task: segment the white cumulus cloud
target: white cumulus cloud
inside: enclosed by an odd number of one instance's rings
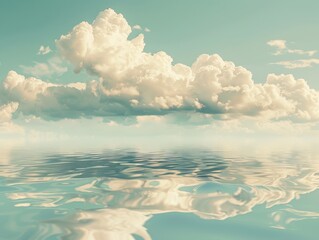
[[[7,123],[11,121],[12,119],[12,115],[18,108],[19,104],[16,102],[10,102],[10,103],[0,106],[0,126],[3,123]]]
[[[99,14],[93,23],[83,22],[75,26],[70,32],[56,40],[56,45],[63,59],[71,63],[74,67],[75,72],[87,71],[95,80],[70,84],[55,84],[41,80],[38,77],[55,73],[64,70],[62,64],[50,61],[46,64],[29,68],[24,67],[25,71],[37,77],[27,77],[11,71],[4,80],[3,89],[7,101],[20,103],[18,111],[26,115],[33,115],[47,119],[58,119],[87,117],[126,116],[140,116],[139,121],[159,119],[156,115],[197,113],[219,119],[237,119],[242,117],[284,120],[289,119],[296,122],[309,121],[315,121],[319,119],[319,92],[310,88],[304,79],[296,79],[291,75],[279,75],[269,74],[264,84],[255,83],[249,70],[230,61],[226,61],[216,54],[201,54],[190,67],[181,63],[174,64],[171,56],[164,52],[150,53],[144,51],[145,44],[144,35],[140,34],[134,38],[130,37],[132,29],[124,17],[111,9],[107,9]],[[280,49],[286,49],[286,41],[276,40],[272,45]],[[144,116],[153,116],[148,118]]]
[[[152,54],[144,52],[144,37],[142,33],[130,41],[129,36],[132,30],[124,17],[110,9],[100,13],[92,25],[84,21],[73,28],[71,32],[57,40],[57,46],[63,56],[74,65],[76,71],[84,70],[100,78],[100,83],[103,89],[103,93],[108,96],[119,97],[125,104],[142,113],[148,110],[154,114],[158,109],[162,113],[166,110],[193,110],[212,114],[245,115],[264,115],[272,118],[285,117],[291,115],[300,116],[299,112],[305,112],[304,108],[308,108],[297,103],[286,92],[285,85],[274,84],[267,80],[265,84],[255,84],[252,79],[252,75],[250,71],[231,62],[225,61],[218,55],[200,55],[191,67],[183,64],[172,64],[173,60],[167,53],[163,52]],[[277,40],[269,43],[281,49],[286,49],[286,42],[282,40]],[[304,82],[304,80],[296,80],[291,77],[279,76],[284,81]],[[312,113],[307,114],[317,118],[318,101]],[[309,86],[305,84],[307,90],[315,94],[317,100],[317,92],[310,90]]]
[[[23,129],[19,126],[13,123],[13,115],[17,110],[19,106],[19,103],[15,102],[10,102],[0,106],[0,135],[3,136],[7,137],[18,134],[18,135],[23,132]]]

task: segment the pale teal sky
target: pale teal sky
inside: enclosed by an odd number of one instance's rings
[[[271,55],[275,51],[265,43],[272,39],[285,39],[289,47],[293,49],[312,50],[319,50],[319,34],[318,30],[319,18],[317,11],[319,7],[319,2],[315,0],[294,1],[284,0],[280,1],[232,0],[201,0],[197,1],[183,0],[170,1],[166,0],[157,1],[143,0],[67,0],[44,1],[40,0],[2,0],[0,10],[0,76],[2,80],[10,69],[22,73],[21,65],[31,66],[34,61],[43,62],[53,55],[41,56],[35,55],[41,45],[49,46],[54,50],[54,42],[60,35],[65,34],[74,26],[81,21],[93,21],[99,12],[107,8],[112,8],[116,11],[123,14],[131,26],[137,24],[152,29],[150,33],[145,33],[146,51],[153,52],[164,50],[173,57],[175,62],[191,64],[200,53],[218,53],[223,59],[232,61],[245,67],[253,73],[255,82],[264,82],[268,73],[292,73],[297,77],[305,78],[311,87],[319,89],[319,64],[309,68],[291,69],[285,69],[284,67],[270,64],[274,62],[306,58],[310,57],[291,54],[284,54],[280,56]],[[78,76],[72,73],[67,73],[57,79],[49,79],[53,81],[77,81]],[[310,58],[319,58],[318,53]]]

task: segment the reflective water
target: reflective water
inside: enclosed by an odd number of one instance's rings
[[[280,145],[276,143],[258,144],[252,143],[226,142],[202,146],[182,145],[176,146],[144,148],[140,146],[110,146],[106,144],[92,148],[77,147],[73,145],[53,145],[11,144],[7,142],[1,145],[0,158],[0,239],[118,239],[163,239],[167,240],[210,239],[318,239],[319,229],[319,150],[308,144]]]

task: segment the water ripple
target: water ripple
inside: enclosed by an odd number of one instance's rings
[[[319,165],[314,161],[306,161],[303,155],[294,153],[264,154],[259,156],[235,155],[230,152],[222,152],[199,149],[193,149],[180,151],[140,152],[130,149],[120,149],[89,153],[55,154],[33,157],[24,161],[12,159],[9,164],[2,164],[0,172],[2,217],[7,221],[1,228],[8,239],[132,239],[132,235],[145,239],[152,239],[144,224],[157,214],[172,212],[191,213],[203,219],[224,220],[249,213],[257,206],[264,206],[270,208],[281,205],[286,205],[297,199],[318,189],[319,185]],[[287,209],[273,212],[274,226],[279,228],[288,223],[307,218],[319,218],[317,213]],[[14,230],[19,227],[19,233]]]

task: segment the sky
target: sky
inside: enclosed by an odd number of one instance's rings
[[[319,118],[319,64],[318,1],[312,0],[299,1],[207,0],[194,1],[182,0],[171,1],[123,0],[86,0],[54,1],[33,0],[27,1],[5,0],[1,3],[0,14],[0,118],[0,135],[33,133],[32,135],[55,132],[51,129],[61,129],[61,134],[73,129],[70,134],[76,132],[85,124],[96,132],[115,135],[120,131],[125,135],[129,130],[134,135],[157,126],[169,125],[169,129],[180,131],[191,127],[208,130],[250,132],[252,128],[265,132],[295,131],[299,134],[307,130],[313,133]]]

